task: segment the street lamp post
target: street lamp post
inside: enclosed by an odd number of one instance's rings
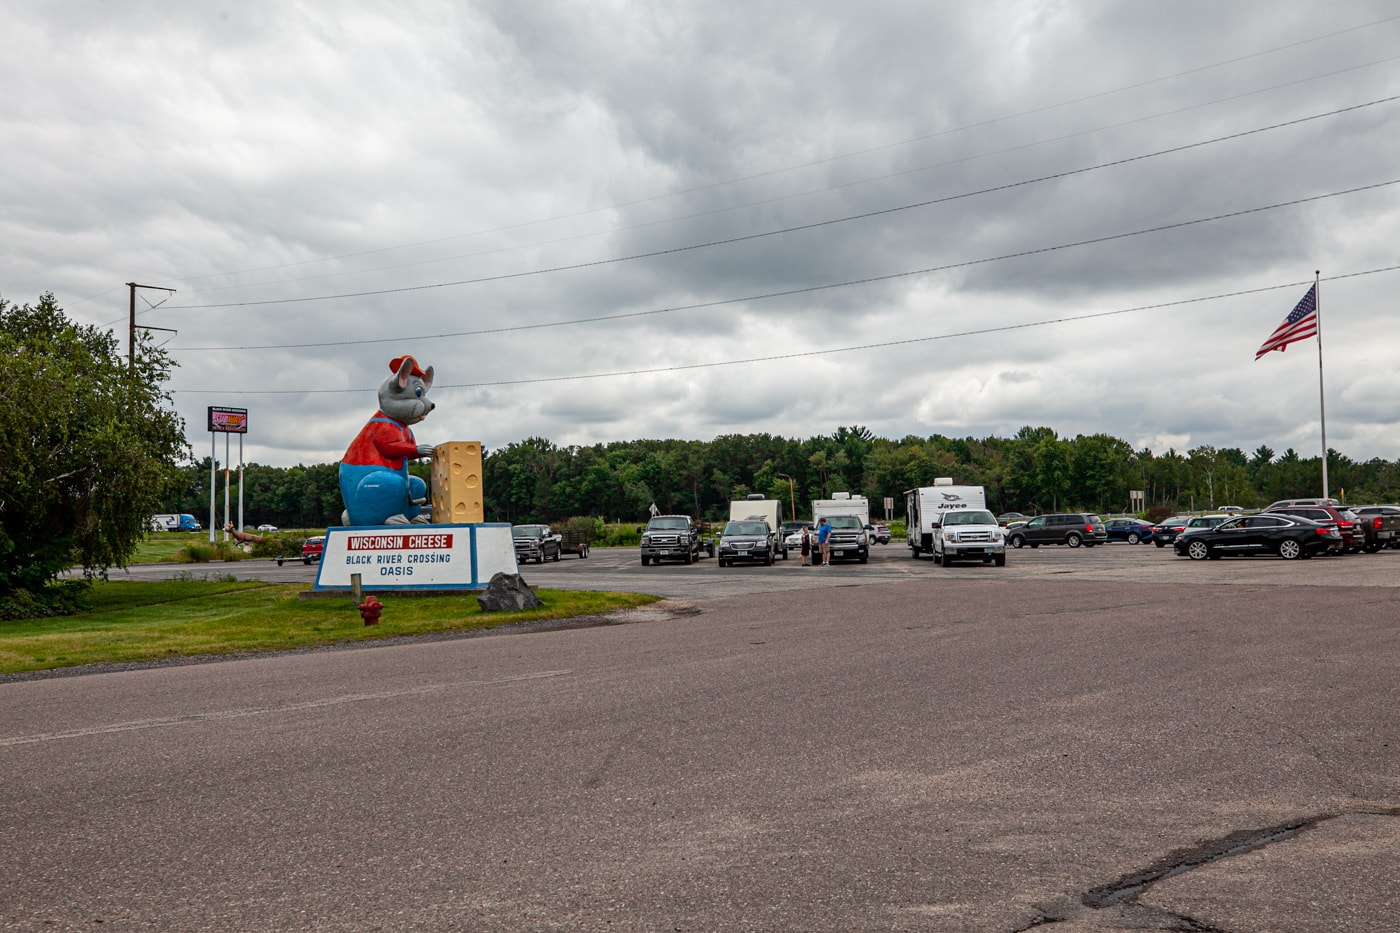
[[[790,475],[782,473],[775,474],[781,478],[785,478],[789,481],[790,489],[790,506],[792,510],[790,516],[790,520],[796,521],[795,498],[795,491],[794,480]]]

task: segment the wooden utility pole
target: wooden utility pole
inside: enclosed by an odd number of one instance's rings
[[[129,293],[129,377],[134,379],[135,374],[134,359],[136,329],[136,310],[135,301],[137,288],[144,289],[162,290],[172,294],[176,292],[175,289],[156,286],[142,285],[132,282],[128,282]],[[142,328],[148,330],[166,330],[174,333],[174,329],[154,327],[143,325]]]

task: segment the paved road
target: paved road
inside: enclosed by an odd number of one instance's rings
[[[1396,929],[1400,840],[1400,552],[1305,562],[1175,560],[1152,547],[1016,552],[1005,567],[939,568],[892,548],[864,568],[632,567],[630,551],[524,570],[542,587],[616,579],[679,595],[611,627],[292,654],[201,665],[0,684],[0,929],[233,930],[746,930],[1055,931],[1162,930],[1372,933]]]

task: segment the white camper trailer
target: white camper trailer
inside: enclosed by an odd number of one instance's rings
[[[933,529],[942,523],[942,514],[948,511],[967,509],[986,509],[985,489],[981,486],[954,485],[952,478],[942,477],[936,479],[933,486],[905,491],[907,538],[913,557],[933,553]]]
[[[788,555],[787,547],[782,535],[781,500],[767,498],[761,494],[752,494],[744,500],[732,500],[729,517],[729,521],[756,519],[766,520],[770,528],[778,537],[777,548],[783,559],[787,559]]]
[[[863,564],[868,562],[870,537],[866,530],[869,525],[869,502],[863,495],[837,491],[830,499],[812,501],[813,523],[819,523],[824,517],[833,527],[829,537],[830,555],[833,560],[855,560]]]

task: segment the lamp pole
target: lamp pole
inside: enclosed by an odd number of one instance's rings
[[[794,480],[790,475],[783,473],[776,473],[781,478],[785,478],[789,481],[790,489],[790,506],[792,510],[789,520],[796,521],[795,498],[795,493]]]

